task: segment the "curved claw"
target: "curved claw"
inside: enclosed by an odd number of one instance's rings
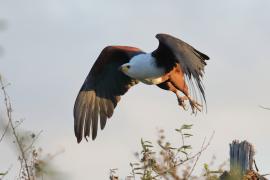
[[[184,101],[184,98],[180,97],[179,99],[178,97],[178,102],[179,106],[180,106],[185,110],[187,111],[187,107]]]
[[[197,110],[201,112],[202,110],[202,105],[195,101],[191,99],[189,99],[189,102],[192,109],[192,114],[196,114],[197,112]]]

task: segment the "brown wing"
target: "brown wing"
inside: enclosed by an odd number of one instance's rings
[[[193,78],[195,81],[196,85],[198,88],[205,102],[205,94],[203,85],[201,81],[202,75],[203,77],[204,68],[206,64],[205,60],[209,60],[209,57],[191,46],[183,41],[172,36],[167,34],[157,34],[156,37],[159,41],[159,45],[157,49],[151,54],[156,57],[163,57],[158,59],[157,59],[159,64],[171,69],[177,62],[180,66],[180,67],[184,73],[188,78],[189,84],[193,85]],[[194,89],[193,86],[192,89]]]
[[[90,135],[90,130],[92,133],[92,137],[93,141],[96,137],[98,128],[98,119],[102,130],[105,126],[106,122],[113,114],[114,109],[120,99],[120,96],[126,93],[130,87],[137,83],[134,79],[132,79],[121,72],[118,69],[121,65],[128,62],[135,55],[143,53],[141,50],[133,47],[121,46],[109,46],[104,48],[94,64],[92,68],[80,90],[75,102],[74,109],[74,128],[78,143],[81,141],[83,136],[87,139]]]

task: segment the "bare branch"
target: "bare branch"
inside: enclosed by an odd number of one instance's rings
[[[187,177],[190,177],[194,170],[200,157],[201,157],[202,152],[206,150],[210,144],[214,136],[215,132],[214,130],[206,146],[204,146],[204,145],[206,141],[206,137],[205,137],[201,147],[201,149],[198,153],[198,155],[194,164],[190,172]]]
[[[177,164],[177,166],[178,166],[185,163],[186,162],[190,160],[195,158],[203,152],[208,148],[214,136],[215,132],[216,131],[214,131],[209,139],[208,143],[203,147],[202,147],[200,151],[195,154],[187,159]]]
[[[33,147],[33,145],[37,139],[38,139],[40,135],[43,131],[41,131],[36,135],[35,136],[32,141],[30,145],[26,148],[25,147],[24,153],[25,153]]]
[[[269,107],[265,107],[260,105],[258,106],[263,109],[270,110],[270,108]]]
[[[206,137],[205,137],[201,147],[201,149],[195,161],[195,162],[192,167],[190,171],[186,177],[188,179],[190,177],[194,170],[200,157],[201,157],[202,151],[203,148],[206,140]]]
[[[201,155],[209,146],[210,145],[215,133],[215,132],[214,130],[206,145],[204,145],[206,140],[205,138],[204,140],[201,147],[200,151],[193,155],[194,156],[189,157],[186,159],[176,164],[174,168],[184,164],[195,158],[197,158],[191,170],[187,176],[188,176],[189,178],[192,173],[196,165],[198,160],[199,160],[199,158]],[[171,169],[172,168],[168,169],[165,171],[159,174],[165,174],[171,170]]]
[[[26,156],[24,152],[23,146],[20,141],[14,126],[12,118],[12,107],[10,99],[6,91],[5,87],[6,87],[2,79],[2,77],[0,74],[0,86],[4,96],[4,100],[6,109],[7,116],[8,118],[8,122],[10,125],[12,132],[13,136],[14,134],[15,139],[20,151],[22,159],[24,163],[28,179],[29,180],[31,180],[31,177]]]
[[[8,123],[5,128],[3,133],[0,138],[0,143],[2,141],[6,134],[8,130],[10,123],[10,121],[8,121]]]

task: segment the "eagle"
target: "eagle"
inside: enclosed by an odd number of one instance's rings
[[[99,124],[102,131],[106,124],[107,119],[112,117],[115,108],[120,100],[121,96],[125,94],[130,88],[140,82],[149,85],[155,85],[161,89],[173,92],[176,96],[179,106],[187,111],[186,101],[188,101],[193,114],[202,110],[202,101],[206,106],[206,101],[204,87],[202,83],[202,79],[204,72],[204,68],[209,57],[205,54],[197,50],[187,43],[169,34],[157,34],[156,37],[159,41],[159,45],[153,52],[147,53],[136,47],[124,46],[107,46],[102,51],[95,62],[86,78],[77,96],[74,107],[74,129],[78,144],[82,140],[83,136],[87,140],[91,131],[92,140],[96,139]],[[196,100],[199,92],[200,103]]]

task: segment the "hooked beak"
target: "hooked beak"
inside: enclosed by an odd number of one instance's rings
[[[125,66],[120,66],[119,69],[120,71],[126,74],[127,73],[129,69],[128,66],[123,65]]]

